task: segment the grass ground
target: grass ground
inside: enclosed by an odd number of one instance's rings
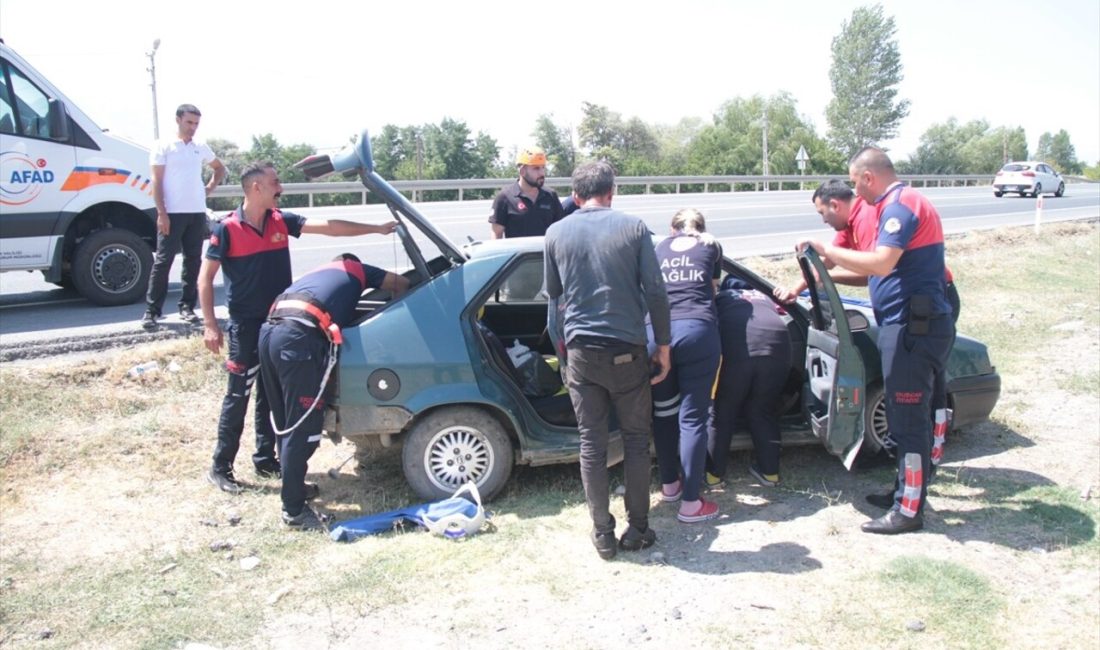
[[[951,239],[947,250],[964,300],[960,329],[988,343],[1005,386],[992,420],[951,437],[946,462],[931,490],[926,531],[893,539],[863,535],[857,524],[876,514],[861,498],[891,481],[890,467],[848,473],[820,447],[785,451],[781,488],[760,488],[742,473],[715,496],[725,515],[711,525],[676,524],[673,509],[654,501],[652,524],[661,538],[654,548],[607,564],[597,559],[587,538],[589,524],[576,466],[520,468],[493,505],[493,530],[457,543],[408,530],[337,545],[321,535],[289,534],[279,524],[278,483],[258,480],[238,498],[216,492],[205,481],[224,378],[218,361],[196,340],[157,343],[74,362],[62,360],[0,367],[0,647],[168,648],[199,642],[223,648],[496,647],[844,647],[1071,648],[1100,646],[1100,269],[1096,224],[1049,226],[1038,238],[1023,228]],[[399,453],[379,451],[360,467],[347,463],[335,481],[325,474],[354,450],[326,442],[310,464],[326,510],[342,519],[419,502],[401,478]],[[759,261],[750,265],[779,281],[791,280],[790,261]],[[131,379],[128,368],[154,358],[163,370]],[[732,467],[747,467],[747,455],[737,453]],[[246,433],[240,468],[251,450]]]

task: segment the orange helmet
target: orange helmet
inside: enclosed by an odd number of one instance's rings
[[[517,157],[517,165],[525,165],[544,166],[548,163],[545,151],[541,147],[532,146],[520,150]]]

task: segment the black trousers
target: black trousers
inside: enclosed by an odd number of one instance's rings
[[[620,424],[624,450],[624,502],[629,524],[642,532],[648,528],[650,459],[649,444],[652,432],[652,402],[650,386],[650,365],[645,346],[629,346],[613,351],[569,345],[566,383],[577,418],[580,437],[580,468],[587,504],[596,531],[600,533],[614,533],[614,521],[609,512],[610,489],[607,461],[610,410],[613,406]]]
[[[305,480],[309,460],[318,447],[321,439],[324,409],[323,396],[318,404],[318,395],[329,355],[329,344],[321,330],[290,320],[279,320],[262,324],[259,336],[259,356],[262,381],[271,398],[270,406],[276,430],[283,433],[277,433],[282,479],[281,497],[284,511],[292,517],[300,514],[305,504]],[[291,431],[284,431],[296,424],[301,419],[301,423]]]
[[[780,413],[781,397],[790,369],[789,359],[769,356],[760,356],[737,360],[724,360],[719,375],[718,387],[708,434],[708,448],[707,471],[718,477],[724,477],[730,450],[730,442],[738,420],[742,417],[746,419],[753,442],[755,461],[763,474],[778,474],[780,451]]]
[[[181,275],[182,293],[179,303],[179,308],[188,307],[193,309],[197,303],[197,278],[201,263],[202,245],[207,235],[206,213],[169,213],[170,230],[167,236],[158,232],[157,239],[157,247],[149,280],[146,299],[147,311],[161,316],[167,290],[168,278],[175,256],[183,250],[183,266]]]
[[[878,339],[885,387],[886,413],[891,432],[897,444],[898,477],[894,507],[907,517],[915,517],[923,512],[931,469],[932,421],[929,416],[935,376],[945,365],[955,334],[954,323],[945,315],[929,319],[928,333],[918,335],[910,332],[908,324],[889,324],[881,326]]]
[[[213,458],[213,470],[222,473],[231,472],[239,447],[250,394],[255,388],[256,400],[254,412],[256,450],[252,458],[255,468],[265,468],[276,462],[275,438],[269,418],[270,408],[259,370],[258,343],[260,327],[266,320],[261,318],[239,319],[231,318],[227,327],[228,353],[226,368],[228,372],[228,384],[219,419],[217,444]]]

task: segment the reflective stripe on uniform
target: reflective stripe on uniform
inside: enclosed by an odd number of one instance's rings
[[[920,509],[921,495],[923,483],[922,456],[917,453],[906,453],[904,460],[905,472],[904,487],[899,509],[901,514],[907,517],[916,517]]]

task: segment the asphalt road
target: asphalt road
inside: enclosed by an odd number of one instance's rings
[[[12,272],[0,274],[0,360],[45,354],[52,348],[70,350],[93,349],[107,341],[115,344],[155,338],[142,331],[138,323],[144,309],[143,303],[117,307],[97,307],[70,291],[43,281],[40,273]],[[695,207],[705,214],[709,231],[717,237],[731,258],[790,251],[797,239],[832,237],[813,209],[808,191],[678,194],[617,196],[613,207],[642,217],[656,234],[666,231],[672,215],[682,207]],[[1036,199],[1013,197],[995,198],[988,187],[922,189],[939,209],[946,233],[1035,224]],[[295,274],[301,274],[346,250],[358,254],[364,261],[383,268],[402,270],[410,265],[396,236],[368,236],[350,239],[308,235],[290,243]],[[455,245],[488,237],[489,200],[427,203],[417,206]],[[1100,217],[1100,184],[1069,185],[1063,198],[1043,198],[1042,223]],[[385,206],[352,206],[333,208],[299,209],[300,213],[311,218],[339,218],[373,223],[390,219]],[[170,314],[179,295],[179,257],[173,269],[165,311]],[[175,336],[189,328],[171,315],[159,336]],[[226,316],[223,306],[218,308],[219,317]]]

